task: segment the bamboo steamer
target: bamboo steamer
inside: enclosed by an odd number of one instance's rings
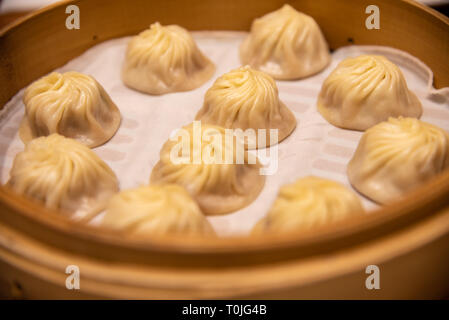
[[[305,233],[216,239],[129,236],[73,223],[65,218],[13,193],[5,187],[0,187],[0,297],[19,298],[138,298],[164,299],[195,298],[435,298],[449,296],[449,172],[446,171],[402,200],[385,207],[370,215],[363,215],[346,222]],[[191,30],[248,30],[253,19],[282,6],[283,1],[236,0],[206,1],[80,0],[59,3],[35,12],[0,32],[0,106],[4,105],[14,94],[34,80],[67,62],[95,44],[108,39],[137,33],[156,20],[164,24],[177,23]],[[371,1],[297,0],[290,3],[297,9],[314,17],[322,29],[332,49],[352,43],[385,45],[398,48],[417,56],[435,72],[435,87],[449,86],[449,19],[426,7],[410,1],[377,0],[376,5],[380,8],[381,30],[366,30],[365,25],[365,9]],[[81,27],[78,31],[65,29],[66,6],[74,3],[81,9]],[[380,267],[380,290],[367,290],[365,286],[365,267],[373,264]],[[80,270],[80,290],[68,290],[65,285],[67,265],[77,265]]]

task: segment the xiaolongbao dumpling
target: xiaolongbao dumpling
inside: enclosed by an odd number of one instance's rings
[[[422,106],[415,94],[408,89],[406,81],[400,69],[386,58],[382,56],[370,55],[363,55],[355,58],[348,58],[342,61],[323,83],[318,99],[318,110],[327,121],[338,127],[363,131],[380,122],[385,121],[390,117],[404,116],[420,118],[422,111]]]
[[[354,192],[339,183],[329,180],[312,176],[299,179],[294,183],[285,185],[281,187],[276,200],[266,217],[259,221],[253,229],[253,233],[274,232],[299,231],[334,223],[338,221],[346,219],[353,215],[359,214],[364,211],[361,202]]]
[[[25,150],[16,155],[7,185],[18,193],[41,202],[48,208],[57,209],[74,218],[86,218],[101,211],[111,196],[118,191],[118,181],[114,173],[108,165],[104,162],[89,148],[75,140],[55,134],[34,139],[25,146]]]
[[[199,49],[194,40],[187,30],[177,25],[162,26],[157,22],[150,26],[150,28],[142,32],[138,35],[132,38],[128,45],[124,66],[122,72],[122,78],[124,82],[128,87],[147,93],[157,95],[172,92],[192,90],[200,86],[205,82],[210,79],[215,71],[215,66]]]
[[[258,196],[262,189],[266,178],[260,174],[261,165],[256,157],[249,154],[244,149],[242,143],[235,142],[229,143],[234,140],[232,133],[226,138],[225,130],[221,127],[206,124],[197,121],[177,131],[177,139],[171,139],[164,144],[160,153],[160,160],[152,170],[150,183],[175,183],[183,186],[198,203],[203,213],[210,215],[215,215],[227,213],[237,210],[249,204]],[[181,138],[181,142],[177,141]]]
[[[104,226],[133,233],[158,235],[167,234],[196,235],[214,234],[213,229],[197,205],[184,188],[178,185],[170,184],[165,185],[155,185],[145,186],[134,189],[123,191],[112,197],[107,207],[105,215],[102,222]]]
[[[263,147],[278,143],[287,137],[294,129],[296,125],[296,120],[294,115],[284,104],[279,98],[278,91],[275,81],[268,75],[263,72],[255,70],[248,66],[244,66],[223,75],[217,79],[213,85],[206,93],[203,106],[197,114],[196,119],[203,122],[221,126],[226,128],[247,130],[248,129],[253,129],[255,134],[248,136],[247,145],[248,148]],[[270,133],[270,129],[278,129],[278,135],[277,141],[271,141]],[[258,129],[265,129],[265,136],[260,138]],[[262,143],[257,139],[264,138]]]
[[[363,135],[347,169],[348,176],[351,183],[359,192],[379,203],[386,203],[398,199],[406,193],[438,174],[449,167],[449,137],[448,133],[437,127],[414,118],[400,118],[391,118],[368,129]]]
[[[240,56],[242,63],[250,65],[254,68],[267,73],[276,79],[285,80],[303,78],[315,74],[322,70],[330,63],[331,59],[326,41],[318,25],[313,18],[303,13],[297,11],[289,5],[284,5],[281,9],[277,10],[257,19],[253,22],[249,36],[245,39],[240,48]]]
[[[93,77],[76,72],[58,73],[54,72],[34,82],[26,88],[23,99],[25,107],[25,114],[19,132],[21,138],[25,143],[34,138],[55,133],[74,139],[90,147],[95,147],[105,143],[113,136],[120,126],[121,118],[119,110],[104,89]]]

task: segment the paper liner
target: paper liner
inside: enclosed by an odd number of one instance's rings
[[[332,54],[332,63],[322,72],[312,77],[296,81],[277,81],[281,99],[294,114],[298,121],[298,126],[290,136],[278,145],[278,168],[275,174],[268,176],[263,191],[251,205],[233,213],[221,216],[207,217],[219,235],[247,234],[258,220],[266,214],[275,198],[280,186],[304,176],[311,175],[332,179],[350,187],[346,174],[346,166],[356,148],[362,132],[340,129],[328,123],[316,110],[316,100],[323,81],[343,58],[368,53],[384,55],[398,65],[403,71],[410,89],[416,94],[423,104],[423,115],[421,119],[449,131],[449,88],[437,90],[432,87],[433,77],[432,71],[418,59],[404,52],[391,48],[375,46],[347,46],[339,49]],[[218,66],[214,76],[200,88],[187,92],[166,94],[161,96],[150,96],[127,88],[122,82],[120,75],[126,47],[129,37],[110,40],[95,46],[56,71],[63,72],[72,70],[92,75],[100,82],[119,108],[123,117],[122,124],[115,136],[104,145],[93,149],[118,175],[121,190],[148,184],[151,171],[159,159],[159,152],[163,144],[175,130],[191,122],[202,105],[204,94],[218,76],[240,66],[238,50],[241,42],[247,34],[242,32],[204,32],[192,32],[199,48]],[[18,128],[24,113],[21,90],[11,99],[0,113],[0,179],[3,184],[7,181],[14,156],[25,147],[18,136]],[[359,194],[368,213],[377,206]],[[99,222],[101,215],[94,222]]]

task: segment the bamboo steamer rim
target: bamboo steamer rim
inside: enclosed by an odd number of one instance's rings
[[[263,252],[284,249],[295,249],[309,255],[323,252],[323,245],[328,245],[330,250],[351,243],[366,241],[417,223],[433,214],[439,214],[441,210],[449,208],[449,169],[441,174],[408,194],[401,200],[373,211],[369,214],[363,214],[357,215],[351,219],[300,233],[272,234],[218,238],[163,236],[156,237],[139,235],[127,235],[100,227],[87,226],[75,223],[57,213],[16,194],[4,186],[0,186],[0,224],[2,219],[2,210],[7,209],[17,215],[16,228],[23,221],[34,224],[36,232],[33,236],[39,237],[38,232],[51,231],[68,237],[74,240],[78,239],[124,249],[132,249],[144,252],[154,252],[210,255],[221,254],[238,254]],[[19,19],[12,24],[0,30],[0,39],[22,25],[46,12],[57,9],[70,4],[78,4],[86,1],[80,0],[64,0],[41,9]],[[426,6],[411,0],[399,0],[405,5],[418,8],[449,27],[449,18]]]
[[[40,227],[65,233],[75,238],[82,238],[111,244],[118,247],[165,252],[202,253],[231,253],[264,250],[268,249],[274,250],[286,247],[303,248],[310,246],[336,241],[367,240],[415,223],[449,206],[449,171],[447,170],[441,175],[410,193],[399,201],[372,211],[368,214],[359,214],[350,219],[308,230],[298,234],[294,233],[225,237],[187,237],[166,235],[156,237],[118,232],[101,226],[92,226],[76,223],[54,211],[50,210],[15,193],[4,186],[0,187],[0,199],[2,203],[26,219],[32,220]]]

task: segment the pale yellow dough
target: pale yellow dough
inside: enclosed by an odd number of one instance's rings
[[[34,139],[25,146],[25,150],[17,154],[14,160],[7,185],[18,193],[43,203],[47,208],[56,209],[75,219],[86,219],[104,209],[106,203],[112,195],[118,191],[118,181],[114,173],[109,166],[98,157],[91,149],[75,140],[56,134]]]
[[[327,121],[338,127],[363,131],[380,122],[385,121],[390,117],[402,116],[419,118],[422,113],[421,103],[414,93],[409,90],[405,79],[400,69],[385,57],[376,55],[363,55],[353,58],[348,58],[342,61],[323,83],[317,102],[318,110]]]
[[[312,75],[321,71],[330,63],[331,59],[327,43],[318,25],[313,18],[303,13],[297,11],[289,5],[285,5],[280,9],[275,11],[255,20],[252,24],[249,36],[245,39],[240,48],[240,56],[242,63],[250,65],[254,68],[260,70],[269,74],[276,79],[283,80],[299,79]]]
[[[125,60],[122,71],[122,77],[124,84],[133,89],[149,94],[158,95],[173,92],[193,90],[198,87],[211,78],[215,71],[215,66],[199,49],[189,32],[180,26],[174,25],[163,26],[156,22],[147,29],[131,39],[127,48]]]
[[[58,73],[54,72],[34,82],[26,88],[23,99],[25,107],[25,114],[19,132],[20,138],[26,143],[36,137],[45,136],[55,133],[74,139],[90,147],[95,147],[103,144],[113,136],[120,126],[121,118],[119,110],[104,89],[93,77],[76,72]]]
[[[200,129],[194,129],[193,123],[181,129],[184,133],[188,134],[187,140],[170,140],[165,143],[160,153],[160,160],[155,166],[151,174],[151,183],[174,183],[184,186],[191,195],[198,203],[202,211],[208,215],[218,215],[235,211],[246,206],[256,199],[264,186],[265,178],[259,171],[261,166],[257,158],[253,157],[241,147],[237,147],[236,143],[230,144],[225,143],[226,139],[224,128],[212,125],[202,124]],[[185,145],[184,150],[188,150],[184,157],[185,161],[181,163],[174,161],[173,154],[181,155],[180,145]],[[242,155],[242,161],[237,165],[237,152]],[[231,164],[225,162],[228,156]]]
[[[248,66],[244,66],[227,73],[218,78],[213,85],[206,93],[203,106],[196,115],[196,119],[203,122],[221,126],[225,128],[248,130],[246,129],[254,129],[253,140],[250,136],[247,141],[247,148],[252,149],[257,147],[261,148],[275,144],[281,141],[291,134],[296,125],[296,120],[293,114],[279,98],[278,90],[275,81],[267,74],[263,72],[255,70]],[[270,137],[270,129],[277,129],[277,141],[272,141]],[[265,129],[264,140],[259,140],[259,129]]]
[[[437,127],[414,118],[400,118],[392,118],[369,129],[364,133],[354,154],[347,168],[348,177],[351,183],[359,192],[375,201],[383,204],[400,199],[406,192],[411,190],[440,173],[449,167],[449,136],[447,132]]]
[[[310,229],[321,226],[327,225],[350,218],[352,216],[363,213],[363,207],[360,200],[354,192],[339,183],[329,180],[312,176],[299,179],[294,183],[285,185],[280,188],[278,195],[267,216],[259,221],[253,229],[253,234],[258,234],[266,232],[278,232],[301,231]]]
[[[214,231],[196,203],[184,188],[178,185],[172,184],[164,185],[151,185],[123,191],[115,195],[108,204],[102,224],[107,227],[135,234],[160,235],[168,234],[191,235],[213,235]]]

